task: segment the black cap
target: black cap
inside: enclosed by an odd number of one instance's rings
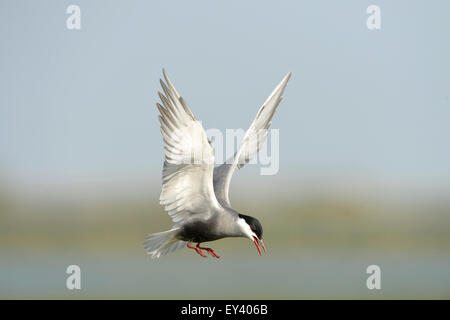
[[[263,231],[262,225],[261,224],[256,218],[249,216],[241,214],[239,214],[239,217],[245,220],[248,225],[249,225],[251,229],[256,235],[260,241],[262,239]]]

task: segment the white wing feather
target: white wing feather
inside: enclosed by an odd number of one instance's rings
[[[282,99],[282,95],[291,76],[290,71],[276,87],[258,111],[255,118],[246,132],[238,150],[235,155],[220,166],[215,168],[214,173],[214,187],[217,199],[223,206],[231,207],[228,194],[231,178],[236,167],[240,168],[250,161],[255,156],[256,156],[267,137],[272,118],[278,106]]]
[[[161,80],[161,85],[165,94],[159,93],[163,105],[157,104],[159,110],[161,114],[159,117],[164,144],[165,160],[163,170],[163,183],[160,198],[160,202],[175,223],[183,222],[194,215],[199,218],[207,218],[211,212],[211,208],[220,206],[215,196],[213,186],[214,154],[205,131],[200,122],[196,120],[192,112],[175,88],[163,69],[166,84]]]

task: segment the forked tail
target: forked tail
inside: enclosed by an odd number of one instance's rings
[[[175,228],[170,230],[149,235],[145,240],[143,244],[146,251],[154,258],[158,258],[176,250],[183,248],[187,243],[178,239],[176,235],[180,228]]]

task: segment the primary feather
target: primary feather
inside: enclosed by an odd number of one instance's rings
[[[282,95],[291,76],[290,71],[277,86],[262,105],[257,113],[255,118],[246,132],[238,149],[234,156],[220,166],[215,168],[214,173],[214,188],[217,199],[222,206],[231,207],[228,193],[231,179],[236,167],[240,168],[250,161],[255,156],[256,156],[267,137],[269,127],[270,127],[272,118],[278,106],[282,99]]]

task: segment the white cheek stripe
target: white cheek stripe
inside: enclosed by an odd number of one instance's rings
[[[240,218],[239,217],[238,224],[239,226],[244,235],[251,240],[253,240],[253,236],[257,236],[256,235],[251,229],[249,225],[248,225],[244,219]]]

